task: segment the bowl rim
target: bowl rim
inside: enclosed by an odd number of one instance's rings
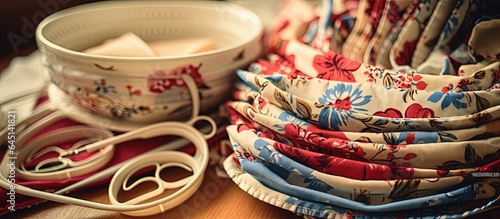
[[[230,2],[189,0],[187,1],[109,1],[88,3],[68,8],[55,13],[47,17],[39,23],[36,29],[36,40],[39,48],[41,47],[54,51],[67,57],[97,61],[107,61],[132,63],[136,62],[163,61],[167,60],[178,61],[186,59],[201,58],[237,49],[256,40],[260,40],[264,31],[264,27],[261,19],[256,13],[244,7]],[[99,55],[86,53],[79,51],[69,49],[52,42],[45,37],[43,33],[44,28],[52,22],[59,19],[63,19],[71,16],[75,14],[87,13],[93,11],[124,8],[140,7],[141,6],[150,7],[154,6],[163,7],[170,7],[174,6],[188,8],[194,8],[213,9],[219,7],[225,7],[233,12],[237,10],[237,14],[243,14],[256,25],[256,31],[249,37],[234,44],[211,50],[192,54],[168,56],[135,57]],[[196,5],[192,4],[194,2],[198,3]]]

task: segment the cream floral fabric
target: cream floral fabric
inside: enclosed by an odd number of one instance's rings
[[[312,1],[286,0],[283,9],[303,6],[301,12],[292,10],[277,18],[277,22],[269,31],[264,42],[268,52],[245,69],[235,72],[238,78],[232,100],[225,104],[231,124],[226,128],[235,153],[226,160],[225,167],[231,178],[249,193],[269,203],[306,216],[332,218],[392,218],[399,217],[454,218],[494,209],[500,196],[500,48],[494,39],[500,27],[500,17],[493,7],[500,7],[500,1],[454,0],[440,0],[388,1],[380,0],[342,1]]]

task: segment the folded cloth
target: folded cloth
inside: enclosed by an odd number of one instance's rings
[[[494,209],[499,198],[500,142],[500,103],[498,99],[500,84],[500,60],[494,55],[495,46],[487,47],[493,40],[484,32],[492,32],[498,26],[491,10],[484,7],[487,3],[476,1],[453,0],[437,1],[396,1],[370,0],[355,2],[351,8],[339,1],[324,0],[315,11],[303,1],[285,1],[284,9],[265,39],[269,50],[265,57],[254,62],[245,70],[235,72],[240,80],[235,84],[234,99],[225,105],[232,125],[226,127],[235,155],[226,160],[226,171],[244,190],[266,202],[302,214],[316,217],[347,218],[388,218],[402,217],[447,218],[460,217]],[[302,15],[295,10],[286,17],[287,8],[297,8],[304,5]],[[472,20],[484,19],[485,25],[470,25]],[[453,57],[444,69],[442,62],[446,57]],[[472,44],[469,35],[479,33]],[[453,58],[465,54],[469,58],[460,59]],[[290,24],[302,19],[302,25]],[[427,71],[420,73],[417,64]],[[376,19],[374,15],[382,15],[382,20]]]
[[[357,90],[344,90],[352,93],[358,102],[352,103],[350,99],[336,98],[333,95],[318,101],[307,100],[284,92],[264,80],[256,77],[257,81],[253,82],[253,85],[258,87],[259,91],[253,99],[255,106],[262,110],[272,110],[270,106],[275,105],[294,116],[304,119],[319,125],[325,129],[345,131],[370,132],[384,132],[416,130],[429,131],[471,128],[498,119],[500,115],[500,105],[495,105],[470,115],[456,116],[436,118],[426,118],[430,111],[420,106],[419,102],[404,108],[405,114],[412,113],[418,116],[420,111],[424,118],[404,118],[400,110],[389,108],[385,110],[378,111],[372,115],[341,109],[345,105],[361,103],[367,99],[359,98],[363,94]],[[435,93],[441,96],[435,96],[443,101],[447,107],[451,105],[454,97],[462,99],[460,93],[450,96],[446,93]]]
[[[263,116],[251,107],[242,105],[236,106],[236,113],[242,112],[241,115],[245,115],[243,122],[238,122],[234,121],[235,115],[233,111],[231,118],[234,124],[247,124],[260,130],[263,127],[272,126],[278,130],[275,132],[271,130],[273,135],[277,137],[282,142],[292,145],[302,147],[306,147],[310,150],[349,159],[367,162],[377,163],[387,165],[401,165],[405,167],[432,169],[440,169],[439,174],[445,174],[447,170],[478,167],[495,161],[500,155],[500,149],[498,145],[499,138],[493,133],[484,136],[483,139],[473,139],[466,141],[431,143],[410,143],[415,140],[413,135],[406,135],[403,141],[398,144],[392,143],[375,143],[367,141],[367,137],[362,136],[359,140],[350,141],[342,139],[342,132],[334,132],[331,137],[320,129],[314,128],[308,129],[300,128],[300,122],[296,122],[291,114],[282,118],[292,119],[291,123],[299,125],[293,125],[283,126],[279,123],[273,124],[272,121],[266,125],[255,126],[251,121],[263,121],[262,125],[270,121],[268,116]],[[392,136],[385,135],[388,141],[396,141],[395,139],[391,140]],[[442,154],[447,154],[447,156],[439,156]],[[366,133],[359,133],[360,136]],[[256,119],[262,117],[264,119]]]
[[[411,61],[410,66],[416,69],[429,55],[431,51],[434,47],[436,43],[440,36],[441,31],[452,14],[453,10],[457,8],[460,4],[460,2],[456,0],[444,0],[438,2],[429,20],[416,44],[413,56],[411,57]]]
[[[322,194],[349,199],[353,199],[352,191],[361,190],[366,190],[375,195],[366,204],[374,205],[387,203],[438,194],[440,192],[446,192],[455,187],[463,184],[467,178],[460,176],[453,176],[437,178],[398,180],[358,180],[322,173],[302,164],[296,162],[276,150],[273,146],[276,142],[264,137],[259,136],[256,132],[243,125],[227,127],[228,134],[233,144],[238,143],[247,151],[252,154],[255,158],[273,167],[273,171],[291,185],[308,188],[309,192],[314,193],[318,192]],[[400,194],[398,190],[404,188],[410,189]],[[483,198],[491,197],[495,193],[488,192],[489,195]],[[320,199],[315,201],[322,201]],[[401,188],[396,187],[401,186]]]
[[[270,148],[263,145],[258,142],[250,143],[254,146],[248,146],[242,145],[229,134],[234,150],[238,155],[238,160],[243,170],[254,177],[263,184],[277,191],[309,201],[327,204],[335,206],[368,212],[387,212],[422,208],[449,203],[474,200],[479,199],[496,198],[495,193],[495,186],[499,179],[490,179],[463,187],[438,194],[418,197],[420,194],[417,190],[423,188],[423,180],[405,180],[389,181],[385,182],[386,186],[390,185],[391,190],[390,194],[384,194],[374,190],[378,186],[368,187],[358,187],[347,192],[350,194],[346,197],[333,195],[327,190],[336,190],[341,188],[332,187],[313,171],[311,172],[306,172],[300,167],[290,169],[288,162],[283,159],[287,158],[274,153],[268,153]],[[290,182],[290,178],[300,174],[309,180],[303,181],[300,185]],[[373,205],[378,201],[384,200],[384,197],[393,201],[386,200],[386,204]],[[339,185],[348,182],[339,178],[335,181]],[[260,150],[260,154],[254,154],[250,151],[255,149]],[[262,160],[263,156],[273,156],[273,158]],[[438,181],[427,181],[427,183],[437,183]],[[249,131],[243,127],[240,131]],[[236,129],[233,125],[228,129]],[[481,191],[485,192],[481,194],[476,193]],[[364,181],[367,183],[372,181]]]
[[[414,4],[415,1],[403,0],[394,0],[390,1],[385,1],[385,5],[381,15],[380,21],[377,25],[376,31],[371,38],[363,58],[362,62],[371,65],[375,65],[375,60],[381,48],[384,41],[388,36],[395,24],[404,14],[408,7],[410,7],[410,4]]]
[[[238,71],[237,74],[243,82],[248,84],[258,90],[261,95],[271,100],[271,95],[277,95],[286,96],[299,102],[315,103],[318,109],[320,104],[335,110],[353,114],[380,115],[385,111],[391,110],[405,112],[401,117],[404,118],[434,118],[469,115],[485,109],[491,106],[496,106],[500,104],[500,100],[497,98],[500,93],[499,89],[478,90],[473,82],[464,82],[452,91],[448,87],[444,87],[442,91],[429,91],[421,90],[417,91],[410,89],[387,89],[381,86],[359,83],[348,83],[321,79],[300,77],[296,78],[291,78],[281,75],[262,77],[254,73],[242,71]],[[421,82],[425,83],[424,79]]]
[[[390,50],[389,57],[390,62],[393,69],[401,69],[406,66],[411,67],[411,61],[415,51],[417,43],[422,35],[425,26],[429,25],[429,20],[431,17],[438,4],[438,0],[429,0],[427,1],[420,1],[420,3],[417,10],[415,10],[414,14],[408,18],[401,30],[396,40],[392,46]]]
[[[340,219],[345,218],[445,218],[459,218],[476,215],[486,210],[498,208],[498,198],[486,202],[483,200],[463,202],[440,205],[412,210],[384,212],[379,213],[358,211],[340,207],[334,204],[326,204],[299,198],[294,195],[290,195],[279,191],[272,188],[249,173],[243,170],[242,166],[252,161],[249,159],[247,154],[242,154],[237,150],[233,156],[227,157],[223,164],[225,170],[229,176],[242,190],[264,202],[296,213],[305,217]],[[369,196],[361,192],[358,199],[365,199]]]
[[[500,120],[496,120],[474,127],[462,129],[427,131],[416,130],[388,132],[370,132],[340,131],[324,129],[315,124],[294,116],[269,102],[268,104],[269,112],[276,112],[273,114],[266,114],[248,102],[240,101],[231,101],[226,104],[228,111],[233,113],[232,116],[244,116],[254,126],[259,125],[267,128],[275,133],[286,137],[290,139],[311,142],[321,142],[327,139],[331,143],[335,142],[339,143],[352,142],[364,142],[395,145],[408,144],[422,144],[448,142],[455,142],[486,139],[494,135],[500,135]]]

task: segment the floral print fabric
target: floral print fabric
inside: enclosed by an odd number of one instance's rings
[[[393,27],[396,23],[403,15],[406,10],[412,2],[407,0],[396,0],[392,1],[386,1],[380,20],[375,33],[372,38],[371,38],[366,51],[363,58],[363,62],[371,65],[375,65],[375,60],[382,45],[382,44]]]
[[[440,144],[430,148],[425,145],[436,141],[438,137],[432,137],[426,142],[421,139],[416,141],[417,133],[380,133],[381,141],[389,141],[389,143],[374,143],[370,138],[377,134],[333,132],[320,129],[313,125],[307,126],[299,121],[284,121],[254,114],[251,107],[246,106],[242,103],[232,103],[233,107],[243,115],[248,114],[249,119],[253,119],[256,123],[241,123],[254,127],[265,126],[265,129],[261,128],[265,134],[278,141],[286,142],[288,145],[277,144],[283,149],[290,150],[289,146],[297,147],[294,152],[299,152],[303,149],[320,153],[314,155],[329,157],[330,160],[334,159],[354,165],[368,165],[357,162],[352,162],[346,159],[377,164],[385,171],[390,168],[406,174],[394,175],[394,172],[370,177],[389,179],[400,177],[440,177],[454,175],[465,175],[472,171],[486,171],[491,170],[499,163],[494,161],[499,152],[498,146],[494,146],[488,149],[484,146],[486,142],[478,140],[472,141],[462,145],[454,143]],[[431,160],[416,159],[419,157],[423,157],[430,153],[445,153],[449,150],[456,148],[457,152],[445,157],[436,157]],[[361,174],[361,172],[355,173],[346,173],[344,169],[337,169],[338,174]],[[359,137],[354,140],[348,140],[347,135]],[[418,133],[419,138],[428,134],[435,135],[428,133]],[[364,172],[362,179],[368,177]],[[311,156],[303,156],[305,160]],[[419,170],[422,168],[430,168],[427,170]],[[304,151],[300,153],[308,154]],[[482,157],[479,153],[484,153]],[[486,165],[481,167],[478,165]]]
[[[428,23],[422,33],[418,41],[413,55],[411,59],[411,66],[419,66],[426,58],[429,54],[440,35],[441,31],[443,28],[447,19],[449,18],[455,6],[461,4],[455,0],[444,0],[438,2],[432,14]]]
[[[500,197],[500,68],[499,51],[491,36],[500,26],[500,21],[491,7],[500,5],[498,1],[444,0],[385,1],[381,0],[351,1],[316,1],[285,1],[285,8],[296,9],[277,17],[277,23],[269,32],[264,42],[268,50],[265,58],[256,60],[246,69],[235,72],[238,78],[232,100],[225,104],[231,124],[226,128],[235,153],[225,161],[225,168],[231,178],[249,193],[269,203],[306,216],[337,218],[385,218],[406,217],[447,218],[460,217],[492,209]]]
[[[225,169],[229,176],[243,190],[258,199],[273,205],[296,213],[308,217],[342,219],[353,218],[395,218],[399,217],[408,218],[412,217],[429,218],[460,218],[467,215],[472,215],[497,204],[499,200],[494,200],[484,204],[480,202],[476,203],[453,205],[440,205],[428,208],[424,211],[415,211],[389,212],[376,213],[372,212],[368,213],[361,211],[352,210],[331,205],[310,201],[306,199],[302,199],[278,191],[267,186],[262,183],[249,173],[244,171],[241,167],[247,162],[246,156],[235,152],[234,156],[227,157],[223,164]],[[472,210],[464,210],[466,209],[474,209]]]
[[[453,190],[440,194],[404,200],[404,197],[414,196],[423,181],[417,180],[399,180],[385,183],[386,186],[391,185],[392,190],[388,196],[394,198],[394,201],[386,204],[372,205],[368,205],[373,199],[384,200],[383,194],[375,193],[362,188],[359,190],[353,189],[347,199],[323,191],[336,190],[336,188],[331,186],[320,178],[317,178],[314,172],[307,171],[299,166],[299,170],[294,168],[290,169],[288,162],[279,160],[287,158],[271,152],[272,148],[258,140],[241,146],[230,134],[231,141],[242,169],[270,188],[286,194],[294,193],[292,195],[302,199],[320,203],[327,204],[336,203],[332,206],[370,212],[391,212],[401,210],[408,210],[423,207],[441,205],[453,202],[487,198],[484,194],[494,194],[496,184],[494,180],[489,180],[476,184]],[[298,186],[288,182],[287,178],[294,178],[293,174],[301,174],[308,178]],[[245,127],[229,126],[229,132],[236,129],[248,131]],[[260,150],[259,157],[254,157],[252,152],[248,151],[255,149]],[[277,162],[285,166],[276,166]],[[436,183],[436,181],[426,181],[429,183]],[[344,181],[335,181],[341,184]],[[371,181],[364,181],[367,183],[373,182]]]
[[[355,83],[345,83],[336,81],[313,78],[308,79],[303,77],[289,79],[285,76],[271,76],[267,79],[250,72],[239,71],[238,75],[245,82],[256,88],[262,96],[270,100],[274,98],[280,104],[286,104],[279,101],[285,101],[290,105],[295,101],[299,104],[311,103],[316,105],[307,116],[311,116],[316,108],[321,111],[326,107],[346,113],[357,113],[371,115],[383,115],[392,112],[394,117],[405,118],[435,118],[466,115],[476,113],[491,106],[500,104],[500,89],[476,90],[474,83],[463,82],[457,87],[443,87],[441,91],[434,91],[418,90],[418,88],[427,84],[423,78],[413,76],[411,79],[417,89],[389,89],[371,84]],[[281,95],[285,100],[280,100]],[[383,97],[393,97],[388,99]]]

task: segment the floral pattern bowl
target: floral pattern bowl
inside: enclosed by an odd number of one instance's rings
[[[185,81],[181,79],[174,73],[168,74],[162,71],[158,71],[144,78],[118,77],[99,74],[92,74],[88,73],[84,74],[74,71],[63,71],[49,67],[46,72],[51,83],[60,90],[58,95],[67,95],[70,102],[77,106],[84,111],[101,115],[117,120],[127,120],[131,122],[144,123],[152,123],[160,119],[164,120],[171,119],[185,119],[181,116],[189,116],[191,111],[191,95],[189,90]],[[191,72],[189,74],[193,78],[200,96],[201,106],[202,110],[209,110],[227,98],[229,94],[228,92],[232,87],[231,78],[226,78],[204,82],[198,74]]]
[[[200,93],[202,109],[208,109],[221,103],[230,92],[235,70],[246,66],[262,54],[261,40],[263,29],[262,23],[257,15],[248,9],[226,2],[168,2],[102,2],[73,7],[50,16],[41,22],[36,31],[37,44],[42,54],[42,61],[46,75],[72,102],[83,110],[117,120],[135,121],[143,123],[147,123],[180,118],[173,116],[172,111],[182,110],[183,106],[190,106],[191,99],[186,83],[180,78],[184,73],[192,77]],[[106,40],[131,31],[146,41],[206,37],[216,41],[216,49],[186,55],[143,57],[109,56],[84,53],[85,49],[95,46]],[[106,102],[106,108],[95,103]],[[117,112],[116,108],[129,110]]]

